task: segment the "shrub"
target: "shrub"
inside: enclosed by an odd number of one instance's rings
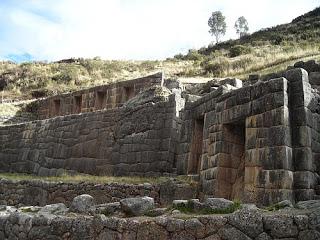
[[[253,62],[252,58],[248,57],[244,57],[236,61],[232,62],[232,69],[241,69],[246,70],[248,66],[250,66]]]
[[[187,61],[188,60],[195,61],[199,61],[203,60],[203,55],[200,54],[197,50],[191,49],[186,56]]]
[[[206,74],[212,74],[216,76],[220,76],[224,73],[229,71],[230,65],[229,61],[224,57],[220,57],[215,60],[211,60],[203,61],[201,64]]]
[[[236,57],[241,55],[248,54],[252,52],[252,49],[250,47],[242,45],[238,45],[231,47],[229,52],[229,56],[232,57]]]

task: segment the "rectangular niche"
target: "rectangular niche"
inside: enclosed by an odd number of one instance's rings
[[[127,86],[129,87],[124,87],[125,101],[127,101],[133,97],[134,97],[134,87],[132,86]]]
[[[96,97],[96,108],[97,110],[102,109],[106,106],[106,92],[102,91],[98,91]]]
[[[223,189],[225,196],[230,199],[242,199],[242,195],[244,190],[245,161],[245,142],[246,138],[245,121],[240,121],[235,123],[227,124],[223,125],[223,131],[224,139],[222,143],[226,146],[223,149],[223,154],[222,154],[218,164],[221,167],[222,173],[226,174],[225,176],[221,176],[222,178],[220,182],[221,189]]]
[[[82,95],[78,95],[80,96],[74,96],[74,113],[81,113],[82,99]]]
[[[188,163],[188,174],[199,174],[200,172],[200,168],[202,152],[203,140],[203,136],[204,118],[199,118],[194,121],[193,130],[192,142],[191,144],[190,155]]]
[[[60,99],[57,99],[53,100],[53,116],[57,116],[60,115],[60,111],[61,103]]]

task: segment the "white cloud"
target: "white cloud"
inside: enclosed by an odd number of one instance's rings
[[[165,58],[190,48],[198,48],[208,44],[212,39],[208,32],[207,21],[212,11],[221,10],[227,18],[228,30],[225,39],[235,37],[233,26],[237,17],[244,15],[248,20],[251,30],[257,30],[261,28],[291,21],[295,17],[316,7],[319,1],[311,0],[307,1],[289,0],[278,1],[272,0],[265,0],[261,1],[247,0],[238,1],[230,0],[219,1],[209,0],[124,0],[60,0],[50,1],[40,0],[24,1],[15,0],[16,4],[7,6],[7,11],[0,11],[2,23],[8,26],[0,27],[0,55],[12,53],[22,53],[27,52],[41,60],[54,60],[71,57],[90,57],[99,56],[109,59],[154,59]]]

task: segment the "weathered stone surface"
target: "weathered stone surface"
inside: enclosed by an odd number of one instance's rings
[[[319,208],[320,210],[320,200],[309,200],[307,201],[301,201],[296,204],[297,207],[303,209],[312,209]]]
[[[135,198],[128,198],[120,200],[121,207],[122,211],[128,214],[129,215],[135,216],[139,216],[154,208],[154,199],[149,197],[139,197]]]
[[[16,181],[0,179],[0,204],[8,204],[18,206],[29,206],[35,204],[42,206],[57,203],[63,203],[69,207],[74,197],[86,193],[94,197],[96,203],[101,204],[118,202],[122,199],[130,197],[148,196],[154,198],[156,204],[160,204],[160,198],[161,192],[158,184],[136,184],[114,183],[97,184],[93,183],[73,183],[51,182],[50,183],[43,181],[32,180]],[[183,185],[189,189],[188,183]]]
[[[276,204],[280,209],[283,208],[293,208],[293,205],[291,201],[287,200],[283,200],[283,201],[276,203]]]
[[[205,225],[198,220],[199,219],[194,218],[185,221],[185,228],[187,232],[196,238],[203,238],[206,234],[206,230]]]
[[[107,215],[112,214],[121,210],[121,207],[120,202],[116,202],[112,203],[109,203],[96,205],[95,208],[96,206],[96,210],[95,212],[99,214],[103,214]]]
[[[240,240],[251,240],[251,238],[244,234],[244,233],[233,227],[230,227],[229,225],[229,227],[221,229],[218,233],[218,234],[222,239],[229,240],[239,239]]]
[[[222,198],[207,198],[205,201],[205,205],[207,208],[216,209],[224,209],[230,207],[234,204],[232,201]]]
[[[60,203],[56,203],[58,204],[53,204],[47,205],[41,208],[39,212],[38,212],[39,214],[44,213],[46,213],[60,215],[66,214],[68,212],[68,208],[64,205],[66,204]]]
[[[186,207],[188,204],[188,200],[173,200],[172,205],[172,206],[176,208],[181,207]]]
[[[315,85],[320,85],[320,72],[312,72],[309,74],[309,78],[310,84]]]
[[[251,208],[247,208],[243,211],[238,211],[234,213],[225,215],[181,216],[163,216],[152,218],[143,216],[143,217],[124,218],[111,216],[99,215],[94,216],[74,213],[70,215],[41,214],[38,212],[10,212],[8,207],[0,211],[0,237],[5,240],[14,239],[24,239],[28,240],[39,239],[83,239],[84,237],[90,239],[127,239],[131,240],[150,239],[175,239],[212,240],[241,239],[248,240],[252,239],[259,240],[284,239],[319,239],[319,231],[315,228],[314,221],[309,222],[311,210],[305,210],[305,215],[296,214],[295,210],[290,210],[286,213],[259,212],[265,222],[262,226],[260,218],[256,219],[257,209]],[[52,209],[53,207],[46,206],[44,209]]]
[[[246,208],[237,211],[233,214],[230,216],[229,221],[230,224],[248,235],[248,236],[252,238],[256,238],[257,236],[263,232],[263,224],[262,215],[260,211],[258,210],[254,210]]]
[[[315,240],[320,239],[320,233],[318,231],[312,230],[304,230],[306,231],[301,231],[299,234],[298,239],[301,240],[307,239],[310,240]]]
[[[296,225],[294,224],[292,216],[288,215],[276,215],[272,216],[263,216],[264,226],[268,233],[269,232],[272,237],[277,238],[284,238],[297,237],[298,233],[298,229]]]
[[[70,211],[72,212],[85,213],[89,213],[93,211],[95,211],[95,202],[93,197],[87,194],[82,194],[82,195],[75,197],[72,202],[70,207]]]

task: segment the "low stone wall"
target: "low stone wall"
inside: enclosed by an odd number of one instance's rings
[[[94,197],[97,204],[116,202],[125,198],[143,196],[149,196],[153,198],[158,205],[166,205],[171,203],[175,199],[189,199],[197,197],[197,187],[185,183],[170,181],[160,184],[152,184],[148,183],[142,184],[132,184],[110,183],[104,184],[84,183],[86,182],[78,183],[50,182],[37,180],[27,181],[16,181],[4,179],[0,179],[0,205],[23,206],[35,205],[40,206],[57,203],[64,203],[69,207],[74,197],[83,194],[88,194]]]
[[[312,211],[304,213],[287,211],[272,213],[265,213],[256,209],[245,208],[230,215],[209,215],[199,216],[179,215],[173,216],[169,215],[152,218],[148,217],[123,218],[113,217],[107,217],[103,215],[88,216],[82,215],[59,215],[18,212],[0,211],[0,239],[101,239],[116,240],[114,239],[163,240],[167,239],[178,240],[186,239],[194,240],[198,239],[207,240],[249,240],[253,239],[258,240],[284,239],[315,240],[320,238],[320,233],[318,232],[320,225],[320,215],[319,210]]]

